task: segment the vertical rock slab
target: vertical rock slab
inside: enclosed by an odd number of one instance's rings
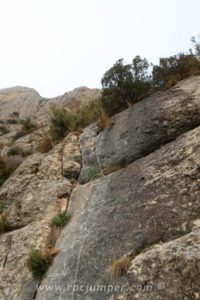
[[[95,128],[91,126],[86,128],[80,139],[81,148],[83,153],[83,166],[80,178],[81,182],[87,182],[86,171],[95,165],[98,166],[98,160],[103,168],[101,169],[114,165],[124,166],[154,151],[164,144],[175,139],[181,134],[196,127],[200,124],[200,77],[198,76],[183,81],[174,87],[166,91],[145,99],[113,117],[113,125],[104,130],[97,136]],[[91,137],[91,143],[88,143],[88,137]],[[95,157],[91,162],[90,156]]]
[[[138,160],[121,170],[83,186],[78,186],[74,189],[70,202],[70,209],[72,217],[69,223],[64,229],[58,241],[57,246],[61,251],[55,260],[46,277],[42,282],[36,296],[36,300],[72,300],[85,299],[105,300],[119,293],[107,289],[111,283],[107,280],[106,270],[112,261],[128,252],[147,246],[176,239],[190,232],[193,221],[199,217],[200,205],[198,198],[200,187],[200,127],[185,133],[177,139],[144,158]],[[120,285],[124,283],[123,279],[114,283]],[[74,286],[76,290],[72,291]]]

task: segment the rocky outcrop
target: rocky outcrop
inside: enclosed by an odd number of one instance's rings
[[[11,147],[19,147],[25,149],[33,153],[36,152],[35,134],[28,134],[23,132],[23,127],[20,121],[30,119],[33,124],[36,124],[40,127],[46,126],[49,122],[49,106],[52,102],[69,110],[77,111],[81,107],[88,104],[99,97],[102,92],[98,89],[91,89],[84,87],[78,88],[61,96],[49,99],[41,97],[35,90],[28,88],[19,86],[0,90],[0,152],[7,153]]]
[[[37,295],[36,300],[46,299],[50,300],[63,299],[110,299],[114,291],[84,293],[86,288],[90,286],[108,287],[111,283],[107,280],[106,269],[112,261],[126,253],[135,251],[151,245],[176,239],[190,232],[193,223],[199,216],[200,204],[198,200],[200,185],[199,179],[200,171],[200,127],[198,127],[144,158],[136,161],[124,169],[82,186],[78,186],[72,193],[70,204],[70,211],[73,216],[71,221],[63,231],[58,241],[57,246],[61,251],[43,282]],[[79,287],[83,287],[83,291],[74,292],[67,289],[75,284]],[[57,286],[61,286],[61,291],[56,291]],[[52,287],[51,291],[47,291],[48,286]],[[120,281],[116,284],[124,283]]]
[[[26,266],[26,261],[31,250],[36,249],[43,250],[46,246],[48,237],[51,231],[51,220],[59,211],[63,211],[67,208],[68,202],[72,187],[71,179],[75,179],[74,174],[77,176],[81,166],[77,161],[78,157],[80,161],[80,151],[78,145],[78,138],[71,133],[62,143],[55,146],[53,150],[47,154],[41,154],[37,153],[29,157],[19,166],[15,172],[4,184],[0,190],[0,201],[5,205],[4,212],[6,215],[6,221],[9,225],[9,232],[0,235],[0,299],[14,299],[32,299],[36,291],[36,284]],[[71,151],[64,159],[63,155],[69,147],[68,141],[70,140]],[[66,167],[70,165],[70,177],[67,177]],[[76,166],[73,172],[73,162]],[[32,285],[32,293],[29,292]]]
[[[74,111],[78,111],[82,106],[87,105],[92,101],[99,98],[101,94],[101,91],[98,89],[90,89],[86,87],[81,87],[74,89],[74,90],[64,94],[64,95],[57,97],[53,99],[50,99],[51,102],[55,102],[62,106],[66,108]]]
[[[0,107],[1,121],[3,121],[6,123],[15,124],[14,122],[18,119],[16,118],[24,119],[29,118],[33,119],[37,113],[39,108],[40,102],[42,98],[40,96],[35,90],[30,88],[17,86],[18,87],[14,87],[0,90]]]
[[[96,129],[94,126],[86,129],[80,139],[83,156],[83,166],[80,178],[81,183],[87,181],[87,171],[94,166],[98,167],[100,162],[102,169],[112,169],[117,166],[122,167],[152,152],[164,144],[173,140],[183,133],[194,128],[200,124],[200,77],[196,77],[182,82],[175,87],[165,92],[146,99],[140,102],[135,104],[130,108],[113,117],[112,125],[108,128],[104,130],[97,136]]]
[[[200,77],[194,77],[179,83],[176,87],[142,101],[113,117],[110,127],[105,129],[98,134],[97,125],[92,124],[85,128],[81,136],[71,133],[47,154],[35,153],[26,159],[0,189],[0,199],[10,230],[0,235],[0,300],[85,300],[180,299],[200,299],[198,284],[199,274],[199,243],[200,223],[199,218],[200,204],[198,200],[200,185]],[[51,221],[58,211],[67,211],[71,214],[71,219],[63,229],[55,245],[59,252],[41,283],[34,280],[26,265],[27,258],[31,249],[45,249],[51,229]],[[88,102],[87,93],[92,98],[98,96],[99,90],[88,91],[85,87],[47,101],[32,91],[37,99],[36,122],[40,123],[46,116],[48,103],[55,102],[75,111],[84,103]],[[113,282],[106,271],[112,263],[125,256],[130,260],[130,266]],[[16,140],[22,147],[31,146],[31,136],[27,135]],[[0,137],[12,141],[14,129],[4,134]],[[2,150],[1,155],[5,155],[10,146],[9,142]],[[16,127],[20,124],[9,124]],[[0,218],[3,211],[0,207]]]
[[[200,273],[200,223],[198,219],[194,224],[192,232],[180,238],[167,243],[154,246],[149,250],[139,255],[132,261],[131,266],[127,273],[128,279],[128,283],[124,288],[124,293],[119,297],[113,298],[116,299],[126,300],[139,299],[143,300],[166,299],[175,299],[179,300],[186,299],[199,299],[200,295],[199,287]]]

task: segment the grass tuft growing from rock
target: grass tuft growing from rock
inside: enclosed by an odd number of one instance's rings
[[[34,278],[36,279],[40,279],[44,276],[48,269],[51,263],[47,255],[42,254],[39,250],[32,250],[29,255],[29,257],[27,261],[27,266],[29,270],[33,275]]]
[[[65,213],[67,212],[59,212],[52,220],[52,225],[59,226],[57,227],[62,227],[67,224],[67,222],[70,220],[71,216],[72,215]]]
[[[122,257],[114,261],[113,262],[108,268],[107,271],[108,278],[111,280],[115,280],[124,275],[125,275],[129,268],[131,264],[131,258],[127,256],[122,256]]]

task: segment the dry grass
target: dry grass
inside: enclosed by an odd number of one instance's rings
[[[107,166],[103,168],[103,171],[104,175],[108,175],[109,174],[117,171],[121,169],[123,166],[119,164],[113,164],[108,166]]]
[[[131,264],[131,258],[127,256],[124,256],[114,261],[113,262],[108,268],[106,272],[107,272],[108,278],[111,280],[115,280],[124,275],[128,270]]]
[[[50,248],[54,248],[54,247],[59,236],[61,232],[61,228],[58,227],[54,225],[51,225],[51,230],[47,237],[46,245],[47,249]]]
[[[110,127],[111,126],[113,122],[111,117],[107,114],[105,112],[101,112],[100,118],[98,119],[97,124],[97,133],[98,133],[105,129],[106,128]]]
[[[40,153],[45,153],[49,152],[52,148],[53,147],[51,139],[48,133],[46,128],[42,125],[37,132],[34,132],[34,134],[36,142],[36,147],[37,151],[42,152]]]
[[[54,247],[50,248],[48,248],[45,253],[45,255],[50,263],[51,263],[60,251],[60,250]]]
[[[48,135],[44,136],[46,135],[42,136],[39,140],[38,138],[37,145],[37,151],[42,152],[40,153],[45,153],[49,152],[52,148],[52,144],[51,140]]]

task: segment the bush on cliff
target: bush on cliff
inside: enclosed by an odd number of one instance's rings
[[[47,256],[42,254],[39,250],[32,250],[29,255],[29,257],[27,261],[27,266],[30,272],[32,273],[34,278],[37,279],[41,279],[47,271],[49,267],[50,263],[50,262]]]
[[[53,141],[57,142],[58,141],[65,137],[68,132],[74,130],[75,126],[75,117],[73,113],[67,111],[63,108],[57,105],[53,104],[51,105],[50,106],[50,127],[49,134]]]
[[[186,54],[182,53],[174,56],[170,56],[169,58],[160,58],[160,62],[159,65],[153,67],[152,78],[152,83],[154,87],[155,91],[157,88],[158,90],[167,89],[173,86],[183,79],[196,75],[200,75],[200,62],[197,57],[193,54]]]
[[[149,70],[150,64],[146,59],[143,59],[139,56],[137,56],[133,59],[132,64],[124,64],[123,59],[118,60],[104,75],[101,82],[103,90],[102,97],[102,105],[105,112],[110,116],[111,116],[126,108],[130,105],[147,96],[151,87],[149,74]]]
[[[81,108],[75,113],[71,111],[66,111],[65,109],[54,104],[50,106],[50,127],[49,134],[52,140],[52,141],[57,142],[63,138],[71,131],[78,131],[85,127],[91,123],[97,121],[102,113],[103,112],[101,100],[98,99],[86,105]]]
[[[191,76],[200,75],[200,42],[193,38],[192,40],[193,46],[193,50],[191,50],[187,53],[182,53],[166,58],[160,58],[159,64],[154,66],[148,62],[145,58],[143,59],[139,56],[137,56],[133,59],[132,64],[124,64],[123,59],[118,60],[104,75],[101,82],[103,91],[102,94],[102,105],[105,112],[110,116],[111,116],[125,109],[130,105],[157,91],[167,89],[173,86],[182,80]]]

